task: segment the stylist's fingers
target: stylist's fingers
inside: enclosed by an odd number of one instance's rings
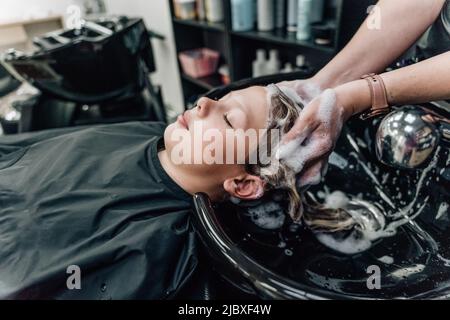
[[[295,139],[301,143],[318,127],[319,123],[307,112],[303,112],[295,122],[292,128],[283,136],[282,140],[282,144],[285,144]]]
[[[308,124],[301,129],[291,129],[282,139],[281,143],[276,153],[276,158],[280,160],[295,157],[299,159],[295,167],[298,172],[302,169],[304,164],[309,156],[309,152],[303,148],[303,143],[312,133],[315,128]],[[300,122],[299,128],[303,125]],[[304,160],[300,160],[301,158],[305,158]]]
[[[293,126],[287,134],[285,134],[282,140],[282,143],[286,143],[292,140],[300,137],[303,138],[302,141],[307,137],[320,125],[320,121],[317,117],[317,107],[320,102],[320,98],[316,98],[306,106],[300,114],[298,118]]]
[[[305,159],[304,170],[308,169],[317,163],[322,163],[326,164],[330,155],[332,151],[332,150],[330,146],[332,145],[327,142],[318,142],[320,143],[313,148],[314,152],[309,152],[309,154],[303,158]],[[302,176],[305,172],[301,171],[299,176]],[[324,167],[323,165],[322,168]]]
[[[302,189],[305,189],[310,186],[319,184],[327,167],[327,157],[315,161],[309,164],[302,172],[299,176],[297,182],[297,186]]]

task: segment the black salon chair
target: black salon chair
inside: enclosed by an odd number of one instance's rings
[[[69,126],[130,121],[167,121],[160,88],[152,84],[149,75],[156,70],[150,38],[165,39],[163,37],[147,30],[143,20],[124,17],[102,17],[95,20],[86,21],[82,28],[65,30],[44,35],[35,39],[34,43],[38,50],[27,54],[12,50],[7,53],[3,61],[16,75],[39,89],[40,93],[28,101],[18,103],[15,108],[23,113],[24,122],[19,126],[22,132]]]
[[[20,82],[10,75],[4,67],[0,64],[0,97],[4,96],[11,92],[15,90],[20,86]]]

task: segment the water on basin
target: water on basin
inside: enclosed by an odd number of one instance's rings
[[[408,171],[393,169],[381,164],[373,158],[370,139],[353,138],[365,134],[346,131],[341,138],[335,152],[330,158],[330,169],[322,184],[307,191],[310,197],[329,206],[346,207],[359,222],[360,227],[349,231],[332,234],[314,233],[287,218],[280,226],[280,220],[273,220],[275,216],[271,210],[272,223],[266,224],[266,229],[257,226],[249,217],[247,210],[225,210],[221,216],[229,234],[248,254],[265,266],[295,281],[342,295],[375,298],[423,298],[450,297],[450,249],[449,182],[444,179],[447,173],[449,154],[447,149],[441,147],[425,169],[418,171]],[[379,287],[369,285],[370,276],[379,273]],[[236,228],[236,218],[240,222]]]

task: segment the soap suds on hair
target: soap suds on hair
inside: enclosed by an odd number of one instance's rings
[[[283,161],[288,166],[297,173],[301,172],[305,165],[307,160],[320,151],[321,144],[311,140],[306,143],[300,139],[294,139],[285,144],[279,146],[278,150],[276,152],[276,158]],[[328,126],[334,125],[341,129],[342,123],[341,115],[336,116],[336,95],[335,91],[331,89],[327,89],[321,94],[317,117],[321,120],[323,125]],[[318,179],[311,179],[316,182],[320,180],[320,175]],[[304,128],[305,133],[309,128]]]
[[[288,97],[297,104],[300,105],[306,105],[306,103],[304,99],[297,94],[295,90],[289,87],[283,86],[278,86],[279,89]]]
[[[356,254],[370,249],[374,241],[383,238],[390,237],[396,234],[398,228],[418,217],[427,204],[429,197],[425,198],[423,204],[419,206],[416,212],[411,215],[406,215],[399,219],[391,221],[387,223],[384,213],[379,210],[376,206],[366,201],[360,199],[354,198],[346,200],[346,196],[337,191],[326,196],[325,201],[325,207],[341,208],[351,215],[356,224],[350,234],[341,232],[331,233],[316,233],[317,240],[324,245],[336,251],[346,254]],[[400,208],[400,213],[404,210]]]
[[[298,82],[296,86],[295,87],[295,91],[298,92],[303,91],[308,98],[309,99],[305,99],[305,102],[308,103],[313,99],[318,96],[322,93],[322,89],[317,85],[309,81],[305,83]]]
[[[349,199],[343,192],[339,191],[334,191],[334,192],[328,195],[325,200],[325,206],[328,208],[333,209],[346,208],[349,202]]]

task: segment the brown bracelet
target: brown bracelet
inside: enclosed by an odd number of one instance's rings
[[[366,80],[369,86],[371,95],[371,102],[372,106],[369,110],[361,114],[360,117],[363,120],[365,120],[375,116],[377,116],[388,113],[390,111],[389,102],[388,104],[386,89],[383,80],[379,75],[373,73],[366,75],[362,76],[361,78]]]

